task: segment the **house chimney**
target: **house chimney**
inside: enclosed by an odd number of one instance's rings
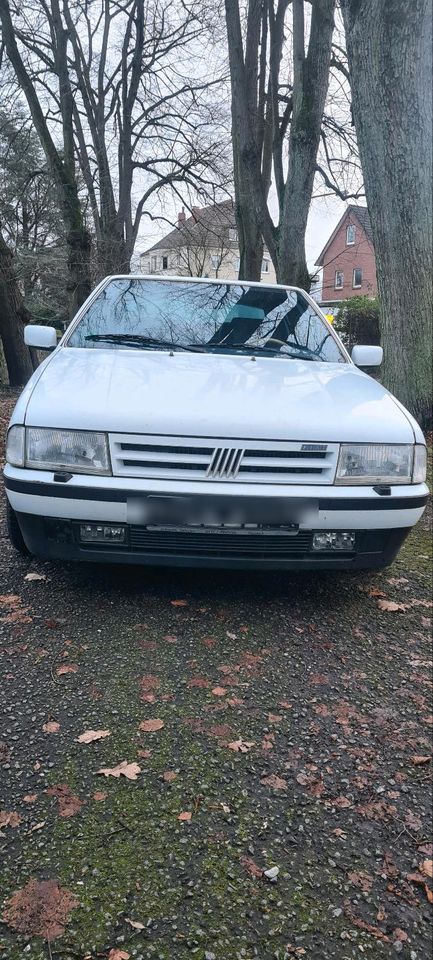
[[[185,222],[186,218],[185,210],[183,206],[182,209],[178,214],[178,225],[180,225]]]

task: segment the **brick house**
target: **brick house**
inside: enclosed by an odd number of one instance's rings
[[[204,208],[192,207],[192,215],[187,217],[183,207],[179,214],[176,227],[155,244],[140,255],[140,267],[142,272],[148,275],[187,276],[217,278],[232,280],[238,279],[239,263],[239,249],[233,201],[228,200]],[[263,254],[261,278],[264,282],[275,283],[275,273],[269,253],[265,249]]]
[[[373,297],[377,294],[376,265],[369,214],[366,207],[355,205],[349,205],[330,237],[316,262],[316,266],[322,267],[322,289],[320,301],[321,306],[337,306],[339,301],[358,295]]]

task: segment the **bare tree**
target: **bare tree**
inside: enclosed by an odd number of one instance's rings
[[[431,422],[432,258],[432,96],[431,76],[432,32],[431,0],[386,0],[342,0],[352,89],[354,115],[375,247],[381,311],[381,324],[384,349],[384,382],[421,421]]]
[[[21,386],[27,381],[33,370],[30,353],[24,342],[23,330],[25,323],[32,319],[24,306],[19,286],[14,273],[13,264],[13,256],[4,239],[0,229],[0,335],[10,383],[11,386]]]
[[[0,0],[0,14],[1,38],[21,89],[25,97],[51,172],[57,186],[66,229],[66,238],[68,254],[68,287],[70,299],[70,311],[72,316],[88,295],[91,289],[90,266],[90,235],[85,222],[79,196],[75,165],[75,152],[72,121],[73,113],[73,97],[67,65],[67,36],[61,21],[59,4],[58,0],[51,0],[52,22],[52,53],[47,54],[46,47],[33,46],[33,53],[37,53],[42,63],[53,60],[58,78],[58,99],[61,125],[61,147],[57,146],[52,134],[48,117],[44,111],[38,95],[38,81],[30,63],[26,64],[25,57],[26,44],[32,46],[28,38],[23,42],[21,32],[15,29],[8,0]]]
[[[336,193],[343,199],[359,195],[359,182],[346,174],[349,165],[357,166],[353,135],[347,129],[348,104],[350,93],[343,49],[335,50],[331,59],[335,0],[314,0],[310,5],[301,0],[249,0],[244,24],[238,0],[225,0],[232,97],[232,127],[236,208],[241,248],[241,276],[260,279],[260,267],[264,240],[272,258],[278,280],[309,288],[310,282],[305,253],[305,232],[317,173],[328,192]],[[268,204],[271,178],[274,182],[278,205],[278,224],[273,223]],[[332,60],[333,72],[333,102],[325,109]]]

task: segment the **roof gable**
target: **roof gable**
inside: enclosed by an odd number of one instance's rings
[[[223,238],[225,243],[236,246],[236,241],[230,241],[228,237],[228,229],[236,227],[234,207],[233,201],[230,199],[198,210],[184,221],[179,222],[173,229],[150,248],[143,252],[142,257],[157,250],[169,250],[178,249],[187,245],[199,245],[205,242],[210,246],[214,234],[216,247]]]
[[[329,247],[342,228],[349,223],[356,221],[363,231],[368,241],[373,245],[373,238],[370,219],[367,207],[349,204],[347,207],[316,261],[315,266],[323,266],[324,257]]]

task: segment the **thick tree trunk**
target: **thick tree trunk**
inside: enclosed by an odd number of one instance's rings
[[[381,309],[381,329],[384,352],[383,382],[423,424],[431,423],[432,261],[432,100],[431,73],[432,25],[430,0],[386,0],[345,0],[342,4],[346,31],[354,116],[375,248]]]
[[[282,216],[279,231],[277,271],[277,280],[282,283],[292,284],[310,290],[310,280],[305,251],[305,235],[311,203],[323,114],[328,87],[334,17],[335,0],[322,0],[313,4],[308,54],[304,57],[304,0],[294,0],[293,9],[294,74],[293,97],[293,108],[290,128],[288,173],[284,193]]]
[[[29,350],[24,343],[24,324],[30,321],[30,315],[24,306],[13,268],[13,257],[0,232],[0,335],[11,387],[20,386],[26,383],[33,371],[33,367]]]

